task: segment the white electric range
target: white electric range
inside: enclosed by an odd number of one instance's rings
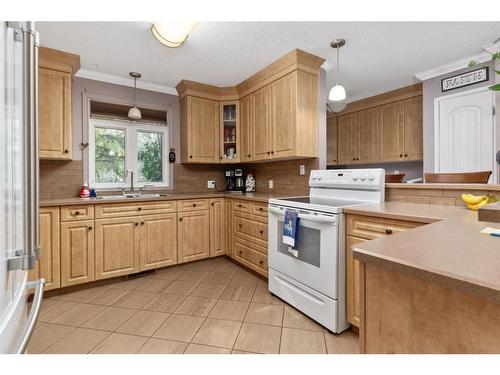
[[[339,170],[312,170],[309,179],[310,196],[275,199],[269,201],[269,246],[268,250],[269,278],[269,291],[278,296],[331,331],[339,334],[349,327],[346,317],[345,246],[345,225],[342,210],[345,207],[384,201],[385,170],[381,169],[359,169]],[[289,246],[282,242],[285,210],[295,210],[300,220],[297,244],[294,248],[297,252],[290,251]]]

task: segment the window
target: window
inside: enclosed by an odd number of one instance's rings
[[[148,184],[160,187],[169,187],[168,154],[168,127],[163,125],[140,123],[118,120],[107,120],[92,118],[89,122],[89,181],[97,188],[114,188],[129,187],[128,171],[134,171],[134,184],[139,187]]]

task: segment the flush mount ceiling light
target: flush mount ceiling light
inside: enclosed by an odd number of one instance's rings
[[[157,22],[153,23],[151,30],[156,39],[161,43],[168,47],[175,48],[181,46],[188,37],[196,22],[192,21],[178,21]]]
[[[344,87],[340,83],[340,77],[339,54],[339,49],[345,45],[345,39],[336,39],[331,42],[331,47],[337,49],[337,81],[335,85],[331,89],[329,93],[329,101],[343,101],[346,97],[346,92]]]
[[[134,106],[130,108],[128,112],[128,117],[134,119],[141,119],[142,117],[140,109],[136,107],[136,83],[138,78],[141,78],[141,74],[136,72],[130,72],[129,75],[134,78],[133,105]]]

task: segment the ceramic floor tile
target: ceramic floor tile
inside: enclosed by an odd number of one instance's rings
[[[144,344],[147,340],[147,337],[142,337],[136,336],[117,333],[113,333],[109,336],[90,352],[93,354],[132,354],[137,352]]]
[[[114,306],[127,308],[140,309],[142,308],[155,298],[159,294],[150,292],[131,291],[113,303]]]
[[[265,288],[258,286],[255,290],[255,292],[252,299],[252,302],[257,303],[270,304],[283,305],[284,303],[282,300],[275,296],[270,293],[267,289],[267,287]]]
[[[230,320],[243,321],[249,305],[249,302],[238,301],[222,300],[218,300],[208,317],[215,318],[219,319]]]
[[[182,295],[160,294],[143,308],[143,310],[173,313],[187,297],[187,296]]]
[[[265,324],[278,326],[282,325],[283,310],[283,306],[281,305],[260,304],[256,303],[250,303],[249,309],[245,318],[245,322],[249,322],[261,324]]]
[[[359,354],[359,338],[353,331],[347,330],[340,334],[331,334],[327,332],[324,332],[327,350],[328,354]]]
[[[243,323],[236,342],[234,346],[234,349],[258,353],[275,354],[279,353],[281,332],[281,327],[257,324],[253,323]]]
[[[214,267],[212,271],[215,272],[219,272],[230,273],[234,274],[239,268],[237,265],[232,262],[228,261],[224,261],[219,263],[216,262]]]
[[[123,308],[111,306],[107,308],[95,316],[84,324],[83,323],[83,327],[88,328],[99,330],[110,331],[114,331],[140,310],[133,309]]]
[[[166,289],[173,281],[172,280],[155,278],[148,278],[145,282],[141,284],[135,289],[133,290],[139,291],[154,292],[159,293]]]
[[[149,311],[140,311],[132,317],[117,329],[116,332],[141,336],[145,336],[149,337],[153,335],[158,328],[163,324],[170,315],[171,314],[166,313]]]
[[[215,266],[215,264],[211,261],[199,261],[191,263],[188,266],[188,270],[191,271],[209,272],[213,270]]]
[[[201,326],[205,319],[200,317],[172,314],[155,333],[152,337],[177,341],[190,342],[194,336]]]
[[[183,281],[190,281],[199,282],[208,276],[208,272],[193,270],[189,270],[180,275],[180,277],[176,280]]]
[[[230,354],[231,350],[230,349],[222,348],[211,346],[195,344],[189,344],[189,345],[184,353],[185,354]]]
[[[133,290],[135,289],[146,281],[148,279],[145,277],[135,277],[137,278],[133,278],[126,280],[117,282],[109,285],[110,288],[128,290]]]
[[[204,281],[198,285],[191,293],[192,296],[196,296],[214,298],[219,298],[224,290],[225,289],[225,285],[217,284],[209,284],[204,282],[206,281]]]
[[[70,333],[76,329],[73,327],[46,323],[40,327],[35,329],[29,342],[27,352],[33,354],[41,353],[42,352],[63,338]]]
[[[215,284],[221,284],[225,285],[228,284],[233,276],[233,273],[223,272],[211,272],[203,281],[204,283]]]
[[[152,277],[155,278],[160,278],[164,279],[175,280],[183,274],[186,271],[174,266],[175,267],[169,267],[157,270],[153,273]]]
[[[61,314],[69,310],[78,304],[74,302],[69,302],[52,299],[43,299],[39,316],[38,320],[42,322],[48,322],[56,317]]]
[[[193,281],[176,280],[166,288],[163,292],[164,293],[169,294],[184,295],[188,295],[196,288],[199,283],[200,282],[194,281]]]
[[[233,349],[231,352],[231,354],[239,355],[248,354],[259,354],[257,353],[256,353],[245,351]]]
[[[234,300],[250,302],[252,299],[255,289],[256,288],[251,286],[233,285],[228,285],[224,291],[220,298],[227,300]]]
[[[289,328],[282,328],[282,336],[281,340],[280,353],[285,354],[326,354],[326,345],[324,336],[322,332],[319,332],[304,330]]]
[[[52,297],[53,298],[59,300],[71,302],[83,303],[88,302],[88,300],[105,292],[108,287],[95,287],[93,288],[84,289],[68,293],[66,293]]]
[[[252,286],[256,286],[258,281],[258,277],[254,275],[247,272],[241,272],[239,271],[235,273],[235,274],[232,278],[229,284],[230,285],[235,285]]]
[[[208,316],[209,313],[215,304],[218,299],[212,298],[198,297],[192,296],[188,296],[184,302],[178,307],[175,313],[179,314],[199,316],[204,317]]]
[[[321,332],[323,331],[323,327],[310,318],[303,314],[299,311],[289,305],[285,305],[284,315],[283,320],[283,327],[302,329],[311,330]]]
[[[78,328],[47,349],[44,353],[51,354],[85,354],[89,352],[107,337],[111,334],[105,331],[101,331],[84,328]]]
[[[232,348],[235,342],[241,326],[241,322],[232,321],[207,318],[193,339],[192,343],[225,348]]]
[[[55,318],[51,320],[52,323],[59,324],[74,326],[80,326],[92,318],[105,309],[105,307],[97,305],[85,304],[82,303],[77,305],[69,310],[59,315]]]
[[[110,306],[119,299],[130,292],[127,290],[116,289],[107,287],[105,291],[94,296],[88,299],[86,303],[106,306]]]
[[[189,343],[158,339],[154,338],[150,338],[139,350],[136,354],[182,354],[186,349]]]

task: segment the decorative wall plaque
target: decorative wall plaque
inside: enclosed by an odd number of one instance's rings
[[[475,84],[482,82],[488,81],[489,77],[489,67],[484,67],[475,70],[447,78],[441,80],[441,84],[442,92],[444,92],[455,89]]]

